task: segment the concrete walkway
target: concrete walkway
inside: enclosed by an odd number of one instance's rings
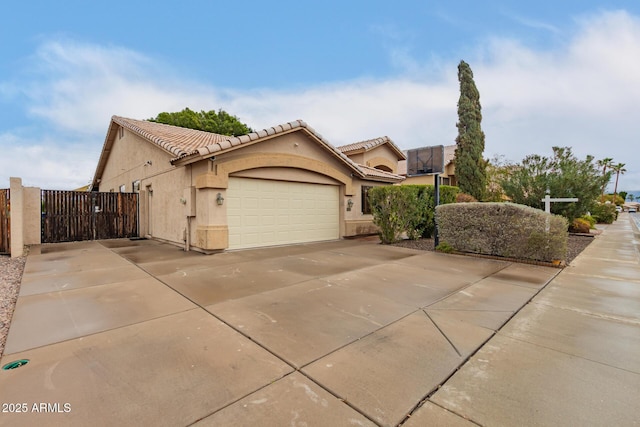
[[[431,425],[435,413],[443,407],[456,414],[461,426],[464,417],[480,425],[513,425],[640,426],[640,233],[628,214],[623,213],[617,222],[609,226],[569,267],[565,269],[478,352],[417,412],[408,425]]]
[[[0,425],[274,425],[489,425],[632,425],[638,418],[640,308],[638,252],[626,213],[564,271],[551,268],[409,250],[361,241],[343,241],[204,256],[154,242],[125,240],[49,245],[28,257],[20,295],[1,364],[28,358],[29,363],[17,369],[0,371],[0,403],[10,405],[0,416]]]

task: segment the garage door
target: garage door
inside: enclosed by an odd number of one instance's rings
[[[339,239],[339,186],[243,178],[230,178],[226,199],[229,235],[229,249],[235,249]]]

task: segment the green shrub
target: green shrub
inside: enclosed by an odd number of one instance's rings
[[[617,216],[616,205],[612,203],[595,203],[591,210],[591,216],[599,223],[611,224],[616,220]]]
[[[438,244],[438,245],[435,249],[440,252],[445,253],[451,253],[455,251],[455,250],[452,246],[445,242],[442,242]]]
[[[401,234],[409,228],[415,228],[419,222],[421,206],[418,200],[418,192],[416,188],[412,188],[408,186],[382,186],[369,189],[369,199],[374,222],[380,229],[380,236],[382,243],[388,244],[399,240]]]
[[[577,218],[572,221],[572,223],[569,228],[570,233],[571,232],[578,233],[589,233],[590,227],[590,222],[585,219],[581,218]]]
[[[386,244],[394,242],[400,239],[403,232],[411,239],[417,239],[421,237],[431,237],[435,228],[434,213],[435,203],[434,186],[428,185],[402,185],[400,186],[387,186],[375,187],[369,190],[369,200],[373,217],[373,221],[380,229],[380,237],[382,242]],[[453,203],[460,189],[452,186],[440,186],[440,204]]]
[[[591,229],[595,228],[596,223],[597,223],[596,219],[592,216],[587,214],[588,215],[583,215],[581,218],[585,220],[589,223]]]
[[[426,208],[423,212],[420,229],[422,230],[421,236],[425,238],[432,238],[435,228],[435,187],[432,185],[403,185],[400,187],[416,188],[418,192],[418,197],[422,203],[426,204]],[[440,191],[440,205],[454,203],[459,192],[459,188],[452,186],[445,186],[443,185],[439,187]]]
[[[560,216],[547,214],[543,211],[522,205],[507,203],[460,203],[440,206],[436,209],[436,218],[439,228],[440,238],[458,251],[500,256],[513,258],[545,261],[562,260],[566,258],[568,230],[567,220]]]

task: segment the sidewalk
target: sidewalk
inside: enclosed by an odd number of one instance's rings
[[[440,407],[449,410],[447,422],[454,421],[461,425],[470,425],[463,417],[481,425],[528,425],[633,426],[640,423],[640,233],[629,214],[623,213],[617,222],[611,225],[567,268],[527,305],[430,398],[405,426],[433,425],[435,415],[442,416]]]

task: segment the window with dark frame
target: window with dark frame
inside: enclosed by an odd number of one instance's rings
[[[362,214],[371,214],[371,208],[369,203],[368,194],[369,190],[374,187],[372,186],[362,186],[361,189],[361,198]]]

